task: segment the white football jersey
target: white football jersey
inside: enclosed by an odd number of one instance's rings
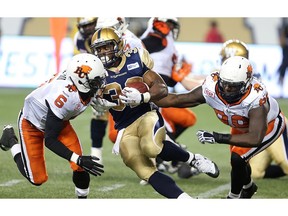
[[[45,127],[46,118],[48,110],[46,103],[46,100],[54,114],[59,118],[65,120],[69,120],[74,118],[83,112],[87,107],[90,103],[90,101],[86,104],[82,102],[77,89],[73,86],[71,81],[67,80],[55,80],[45,84],[31,92],[25,99],[24,103],[23,112],[23,117],[31,122],[35,126],[39,129],[43,131]]]
[[[178,54],[175,46],[172,32],[170,30],[170,33],[166,36],[167,42],[167,46],[162,50],[158,52],[156,52],[150,53],[150,55],[154,61],[154,65],[153,70],[158,73],[161,74],[171,77],[172,75],[172,69],[175,63],[176,65],[178,58]]]
[[[122,36],[123,40],[124,38],[124,52],[128,50],[128,49],[141,48],[143,47],[142,41],[138,38],[137,37],[136,35],[129,30],[127,29],[123,35]]]
[[[202,92],[207,104],[213,108],[217,116],[223,123],[232,127],[245,130],[249,127],[249,119],[248,114],[251,109],[256,108],[265,103],[270,103],[270,109],[267,118],[268,123],[273,120],[278,116],[279,110],[279,106],[276,100],[268,95],[265,85],[261,83],[256,79],[253,78],[251,85],[245,95],[237,102],[233,104],[228,104],[220,95],[216,84],[218,80],[218,76],[213,72],[211,75],[207,77],[202,87]]]

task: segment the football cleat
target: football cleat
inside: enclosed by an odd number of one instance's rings
[[[250,187],[246,189],[242,189],[242,191],[240,197],[241,198],[245,198],[250,199],[253,195],[257,193],[258,186],[253,182],[251,187]]]
[[[193,176],[200,174],[200,173],[197,168],[192,167],[189,165],[185,163],[183,163],[178,169],[177,173],[179,178],[182,178],[187,179]]]
[[[194,154],[194,159],[191,161],[190,166],[195,167],[198,171],[206,174],[211,177],[216,178],[218,177],[220,172],[217,166],[214,162],[203,156],[199,154]]]
[[[7,151],[12,148],[13,145],[19,142],[15,134],[14,129],[11,125],[6,125],[5,127],[4,125],[2,136],[0,140],[0,148],[5,151]]]

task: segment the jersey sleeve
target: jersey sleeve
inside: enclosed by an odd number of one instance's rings
[[[142,48],[137,49],[139,50],[139,55],[140,53],[141,60],[146,66],[148,68],[151,70],[153,68],[154,64],[154,62],[149,53],[146,49]]]

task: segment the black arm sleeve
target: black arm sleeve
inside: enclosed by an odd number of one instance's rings
[[[230,143],[231,135],[232,134],[223,134],[215,132],[213,132],[213,135],[216,142],[219,143],[229,144]]]
[[[56,154],[63,158],[67,159],[69,162],[73,152],[66,147],[63,143],[58,140],[58,137],[63,127],[63,121],[56,116],[52,111],[49,105],[46,101],[47,108],[48,106],[48,111],[46,119],[45,130],[45,136],[44,134],[45,140],[45,146]]]

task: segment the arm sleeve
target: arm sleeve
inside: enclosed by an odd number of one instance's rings
[[[44,134],[45,140],[45,146],[59,156],[66,159],[67,159],[69,162],[73,153],[70,149],[69,149],[61,142],[57,139],[63,127],[63,120],[58,118],[51,110],[49,105],[46,100],[46,103],[48,107],[48,111],[46,119],[45,130],[45,136]]]

